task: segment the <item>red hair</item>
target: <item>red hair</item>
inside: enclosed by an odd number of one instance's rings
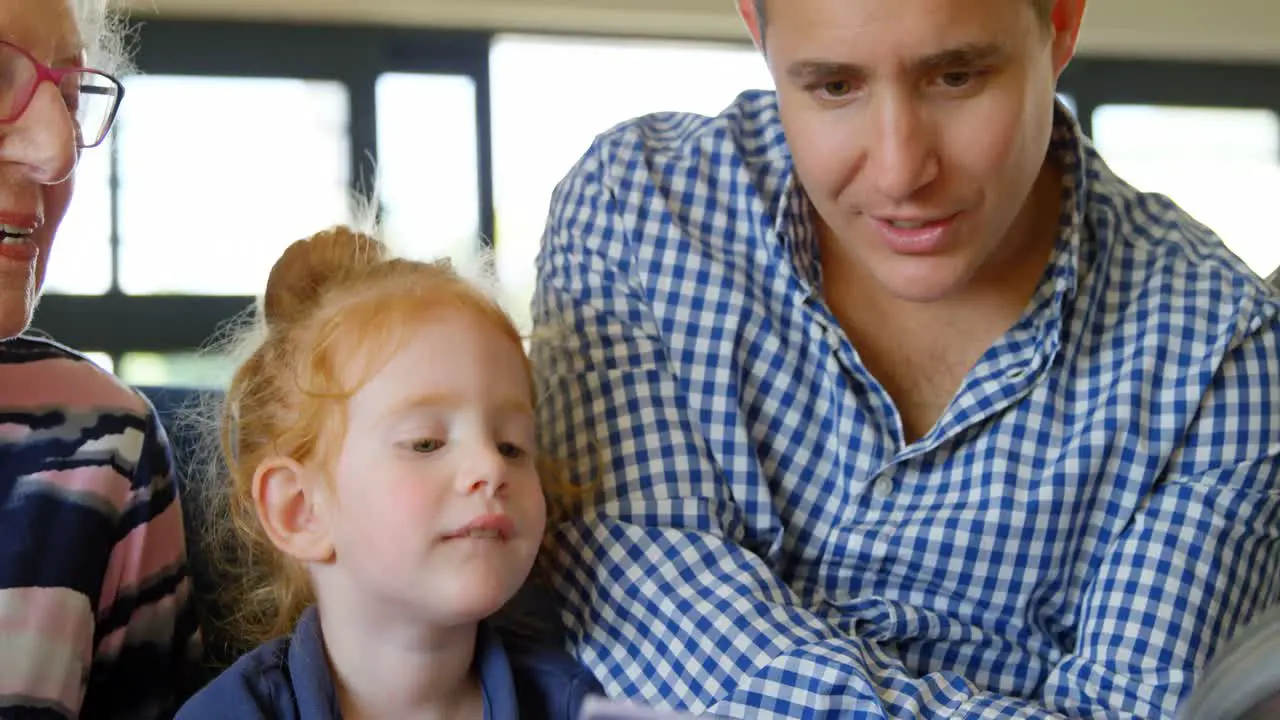
[[[223,572],[228,578],[225,601],[237,639],[251,646],[290,632],[302,611],[315,601],[304,566],[275,547],[261,526],[252,494],[253,476],[262,461],[283,455],[301,463],[329,464],[344,435],[345,403],[389,361],[405,340],[406,330],[440,312],[465,312],[499,330],[521,354],[532,392],[532,376],[519,331],[494,299],[443,262],[429,263],[395,258],[380,240],[340,226],[292,244],[273,267],[248,340],[248,356],[233,375],[219,418],[219,434],[228,487],[216,503],[208,530],[214,545],[223,548]]]

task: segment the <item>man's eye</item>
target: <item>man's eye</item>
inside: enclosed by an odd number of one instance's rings
[[[967,71],[957,71],[945,73],[941,76],[941,82],[948,87],[958,89],[965,87],[973,81],[974,77],[974,73]]]
[[[827,96],[833,98],[840,98],[848,95],[853,91],[852,84],[846,80],[836,80],[823,83],[821,87],[822,92]]]

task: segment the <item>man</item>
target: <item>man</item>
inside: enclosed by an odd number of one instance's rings
[[[556,191],[539,263],[533,355],[541,376],[543,451],[572,463],[576,481],[595,483],[590,503],[555,539],[562,610],[575,649],[612,695],[734,717],[1170,717],[1221,640],[1280,596],[1280,305],[1269,289],[1209,232],[1164,198],[1140,193],[1112,175],[1055,96],[1056,81],[1074,52],[1085,0],[739,0],[738,8],[773,72],[777,93],[746,92],[716,119],[665,113],[634,120],[601,135]]]

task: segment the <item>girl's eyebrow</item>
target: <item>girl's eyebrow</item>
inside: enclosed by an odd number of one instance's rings
[[[469,403],[469,399],[461,396],[448,393],[429,393],[410,396],[397,403],[393,408],[392,413],[397,415],[424,409],[455,409]],[[502,400],[496,406],[499,411],[510,414],[534,416],[533,410],[529,402],[515,397],[509,397]]]

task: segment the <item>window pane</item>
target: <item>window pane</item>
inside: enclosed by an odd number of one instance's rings
[[[46,292],[89,295],[105,293],[111,286],[111,252],[110,245],[111,219],[110,156],[112,139],[108,138],[101,146],[83,151],[77,165],[73,200],[55,238],[44,286]]]
[[[656,111],[690,111],[715,116],[745,89],[774,87],[763,59],[752,46],[515,36],[501,36],[495,40],[490,59],[492,87],[497,270],[504,287],[506,305],[522,323],[527,322],[529,301],[535,278],[534,264],[553,188],[598,135],[624,119]]]
[[[1078,115],[1078,109],[1074,97],[1067,93],[1058,92],[1057,97],[1067,108],[1073,115]]]
[[[384,236],[400,254],[422,259],[449,256],[461,264],[473,260],[480,245],[475,84],[470,77],[421,74],[383,74],[376,83],[378,164],[378,182]]]
[[[114,373],[114,364],[110,354],[99,352],[84,352],[85,357],[102,369],[109,373]]]
[[[348,98],[341,83],[272,78],[187,77],[152,75],[132,79],[117,130],[120,147],[120,285],[126,293],[261,294],[271,265],[289,243],[336,223],[351,221]]]
[[[200,389],[225,389],[234,371],[234,362],[229,358],[221,355],[190,353],[158,354],[145,353],[130,353],[122,356],[119,368],[119,377],[131,385],[157,387],[176,387]]]
[[[1108,164],[1118,175],[1143,190],[1165,194],[1222,237],[1226,244],[1260,275],[1270,274],[1280,263],[1280,250],[1270,218],[1275,198],[1280,197],[1280,118],[1268,110],[1113,105],[1100,107],[1093,116],[1094,141]]]

